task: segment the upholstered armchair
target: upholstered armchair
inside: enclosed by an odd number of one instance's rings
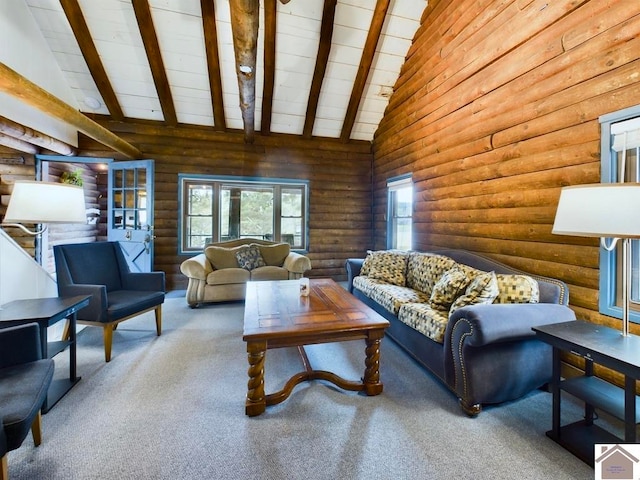
[[[78,312],[77,323],[103,327],[105,361],[109,362],[111,358],[113,332],[120,322],[154,309],[157,335],[161,336],[161,310],[165,297],[165,272],[153,272],[145,273],[131,272],[118,242],[94,242],[90,243],[59,245],[53,247],[55,260],[58,290],[59,296],[92,295],[89,305]]]
[[[28,324],[0,329],[0,480],[8,480],[8,470],[7,453],[20,447],[31,429],[34,443],[37,447],[41,442],[41,408],[44,402],[53,377],[54,363],[52,359],[42,359],[42,349],[38,323]]]

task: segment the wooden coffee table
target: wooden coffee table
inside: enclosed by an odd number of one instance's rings
[[[246,291],[243,340],[247,343],[249,381],[245,409],[246,416],[257,416],[265,411],[266,406],[277,404],[287,399],[296,385],[304,381],[320,379],[331,382],[343,389],[353,391],[363,391],[369,396],[382,393],[383,387],[379,377],[380,343],[389,322],[373,310],[357,299],[331,279],[311,279],[309,296],[300,296],[299,280],[248,282]],[[366,344],[365,351],[366,355],[364,377],[359,381],[346,380],[331,372],[312,369],[304,349],[304,345],[354,340],[363,338]],[[267,349],[298,346],[305,370],[291,377],[280,391],[266,395],[264,389],[264,363]]]

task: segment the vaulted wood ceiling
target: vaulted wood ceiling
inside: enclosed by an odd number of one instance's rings
[[[371,140],[382,116],[427,2],[421,0],[25,0],[51,49],[77,100],[75,107],[82,113],[106,115],[116,120],[136,119],[153,120],[169,125],[188,124],[207,126],[218,131],[243,130],[246,142],[252,142],[256,134],[285,133],[311,138],[315,136],[353,140]]]

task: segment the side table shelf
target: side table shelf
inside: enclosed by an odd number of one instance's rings
[[[595,444],[636,443],[636,427],[640,422],[640,399],[636,394],[636,380],[640,379],[640,337],[632,335],[624,336],[620,332],[611,328],[582,321],[572,321],[533,328],[538,338],[553,347],[553,370],[551,390],[553,396],[552,429],[546,433],[552,439],[589,465],[594,466]],[[585,411],[584,420],[561,426],[561,400],[563,391],[585,402]],[[585,375],[562,380],[561,375],[561,352],[568,352],[583,357],[585,361]],[[595,408],[605,412],[624,422],[624,439],[593,423]],[[598,364],[623,374],[625,378],[624,389],[593,376],[594,364]]]

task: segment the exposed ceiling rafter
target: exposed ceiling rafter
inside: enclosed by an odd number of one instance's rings
[[[0,91],[10,95],[52,117],[70,125],[91,138],[104,145],[133,159],[138,159],[142,157],[142,153],[135,147],[92,120],[80,112],[32,82],[4,64],[0,62]]]

